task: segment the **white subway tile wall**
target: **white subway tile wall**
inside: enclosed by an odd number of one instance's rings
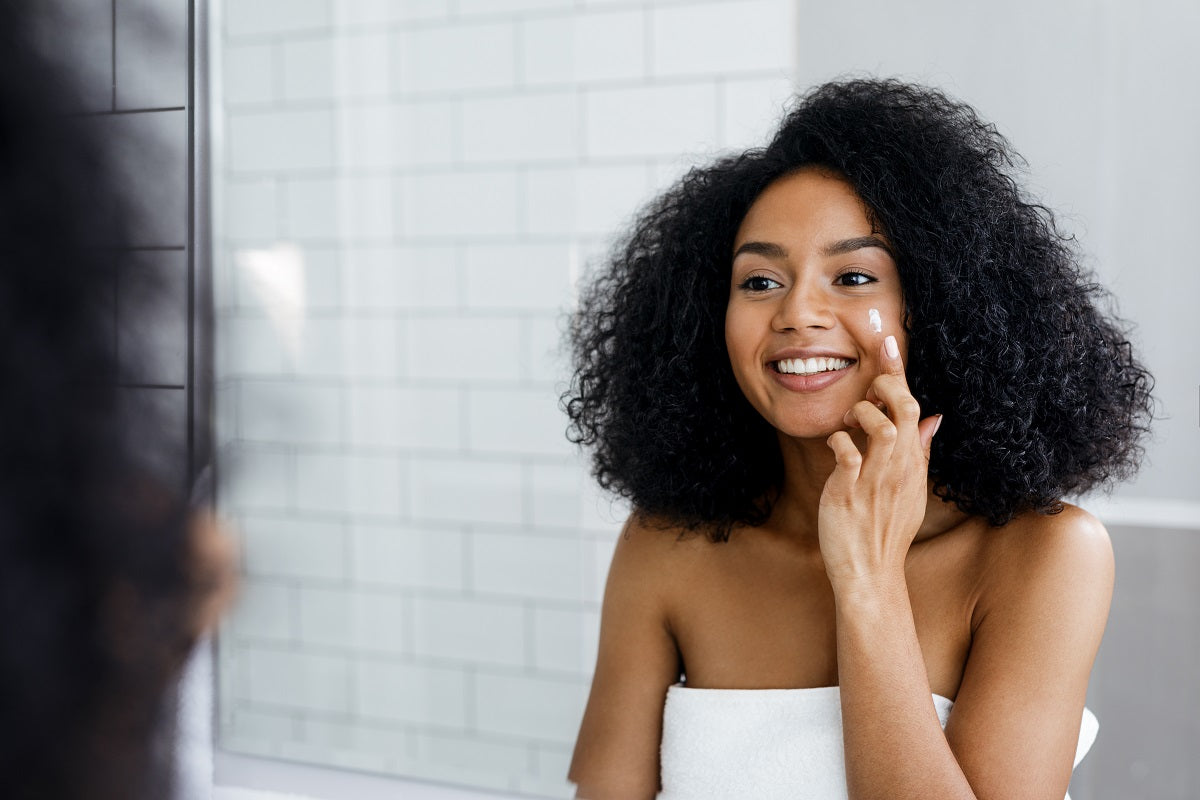
[[[567,440],[558,399],[569,373],[561,337],[578,281],[644,203],[694,164],[719,151],[761,144],[792,90],[793,0],[275,0],[250,3],[222,0],[216,63],[221,101],[216,224],[219,442],[226,481],[221,504],[242,530],[245,590],[220,647],[221,745],[237,751],[548,796],[569,795],[565,774],[595,658],[604,579],[615,539],[628,508],[595,488],[584,459]]]
[[[244,113],[230,114],[228,118],[228,136],[229,158],[234,174],[299,173],[332,169],[335,162],[333,140],[333,112],[329,109],[298,108],[294,109],[281,108],[266,110],[248,110]]]

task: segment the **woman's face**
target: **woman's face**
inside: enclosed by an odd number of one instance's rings
[[[895,335],[903,357],[907,354],[907,340],[902,326],[903,300],[897,268],[886,239],[871,227],[866,206],[845,181],[828,172],[810,166],[773,182],[751,206],[736,235],[725,330],[727,346],[735,378],[748,400],[765,419],[783,434],[799,438],[823,438],[844,427],[843,414],[864,396],[879,371],[880,348],[886,334]],[[882,331],[874,330],[875,309]]]

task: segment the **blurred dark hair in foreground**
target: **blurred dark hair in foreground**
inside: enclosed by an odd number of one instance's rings
[[[121,243],[133,241],[139,224],[129,211],[135,187],[111,155],[114,143],[104,141],[93,118],[70,113],[79,106],[69,65],[54,62],[38,45],[70,53],[67,40],[50,41],[49,3],[0,3],[0,428],[0,614],[5,622],[0,640],[0,793],[9,800],[74,798],[130,800],[170,796],[172,728],[170,690],[199,631],[202,608],[214,577],[199,554],[205,524],[190,510],[178,474],[162,471],[154,454],[167,446],[166,430],[151,411],[122,415],[116,347],[117,277]],[[148,274],[137,273],[138,287],[122,286],[120,316],[125,321],[150,313],[159,291]]]

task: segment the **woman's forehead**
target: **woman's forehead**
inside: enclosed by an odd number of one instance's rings
[[[890,244],[875,224],[869,208],[847,181],[826,169],[815,167],[806,167],[778,179],[770,184],[752,204],[739,226],[734,242],[735,252],[750,241],[760,241],[787,249],[789,244],[836,254],[836,250],[857,249],[844,244],[849,241],[872,240],[891,253]]]

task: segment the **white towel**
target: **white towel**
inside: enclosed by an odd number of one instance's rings
[[[759,800],[839,800],[847,797],[841,721],[840,691],[838,687],[770,690],[710,690],[674,686],[669,689],[664,711],[661,757],[662,800],[736,800],[744,797]],[[1094,741],[1099,725],[1094,715],[1085,708],[1074,764],[1078,764]],[[933,704],[943,728],[946,724],[954,701],[934,694]]]

